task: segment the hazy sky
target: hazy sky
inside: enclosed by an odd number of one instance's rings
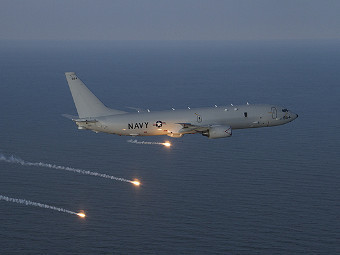
[[[334,0],[230,0],[171,0],[167,1],[157,0],[121,0],[117,1],[111,0],[0,0],[0,40],[7,39],[20,39],[77,40],[213,40],[253,40],[288,39],[340,39],[340,1]]]

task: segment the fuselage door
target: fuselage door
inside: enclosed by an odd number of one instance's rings
[[[272,114],[272,118],[275,119],[277,118],[277,111],[276,107],[272,107],[271,110]]]
[[[199,115],[197,115],[197,122],[200,122],[198,123],[202,122],[202,117]]]

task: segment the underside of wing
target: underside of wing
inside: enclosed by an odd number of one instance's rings
[[[194,125],[190,123],[175,123],[182,125],[182,129],[181,129],[177,132],[182,133],[199,133],[206,132],[209,128],[209,126],[204,126]]]
[[[232,136],[232,130],[230,126],[226,125],[207,125],[205,126],[193,125],[190,123],[176,123],[182,125],[182,129],[181,129],[177,132],[181,134],[186,134],[199,133],[211,139],[219,138],[223,138]]]

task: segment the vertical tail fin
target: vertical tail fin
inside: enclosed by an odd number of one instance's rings
[[[79,117],[80,118],[95,117],[112,115],[121,114],[125,113],[125,112],[108,108],[92,93],[80,79],[76,76],[75,72],[66,72],[65,75],[76,107]]]

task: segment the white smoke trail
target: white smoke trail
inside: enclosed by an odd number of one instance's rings
[[[124,182],[128,182],[136,185],[136,181],[134,181],[109,175],[101,173],[85,170],[70,167],[60,166],[54,164],[39,162],[31,162],[25,161],[12,155],[13,156],[6,157],[5,155],[1,154],[0,155],[0,161],[4,161],[8,163],[12,163],[19,164],[23,166],[33,166],[49,168],[53,169],[69,171],[72,172],[86,175],[90,175],[103,178],[115,180]]]
[[[131,139],[129,140],[127,140],[127,142],[135,144],[147,144],[151,145],[153,144],[162,145],[162,143],[158,142],[153,142],[139,141],[135,139],[136,140]]]
[[[129,143],[138,144],[156,145],[163,145],[168,147],[171,146],[170,142],[160,143],[162,142],[152,142],[140,141],[131,139],[126,141]]]
[[[34,206],[38,207],[43,208],[54,210],[61,212],[77,215],[79,215],[79,213],[68,210],[61,208],[49,205],[36,202],[35,202],[28,200],[16,198],[7,197],[7,196],[0,195],[0,200],[4,200],[4,201],[16,203],[23,204],[29,206]]]

